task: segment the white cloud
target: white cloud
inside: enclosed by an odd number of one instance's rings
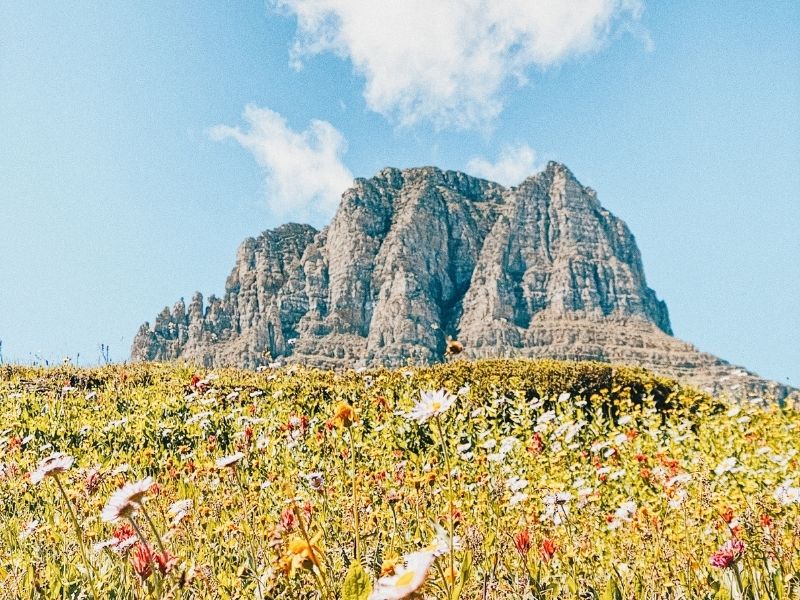
[[[355,70],[367,80],[364,95],[369,108],[406,126],[427,119],[439,127],[467,128],[486,125],[502,111],[503,87],[510,82],[524,84],[531,70],[557,64],[568,58],[594,51],[602,46],[617,26],[629,27],[638,21],[642,8],[641,0],[345,0],[273,0],[276,5],[297,16],[298,34],[292,53],[294,64],[299,67],[303,57],[329,51],[351,60]]]
[[[273,216],[280,221],[291,220],[319,225],[326,224],[338,206],[341,195],[352,183],[353,175],[340,159],[347,148],[345,137],[327,121],[312,120],[305,131],[297,132],[291,129],[284,118],[278,113],[269,109],[248,105],[245,109],[243,116],[249,127],[247,131],[234,127],[219,125],[211,129],[211,137],[216,140],[232,138],[252,153],[256,160],[265,170],[267,205]]]
[[[519,184],[526,178],[541,170],[536,164],[536,153],[527,143],[513,146],[503,146],[496,162],[492,162],[480,157],[471,158],[467,164],[467,172],[508,186]]]

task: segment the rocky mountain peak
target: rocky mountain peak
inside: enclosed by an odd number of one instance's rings
[[[444,171],[432,166],[405,169],[385,168],[369,179],[359,178],[345,193],[330,225],[319,231],[307,225],[287,224],[242,242],[222,298],[210,297],[205,305],[199,293],[186,308],[182,300],[139,329],[131,351],[135,360],[185,360],[209,366],[228,365],[255,367],[277,360],[333,367],[406,364],[442,360],[448,335],[464,343],[466,357],[517,356],[606,360],[640,365],[701,384],[759,391],[768,387],[763,381],[714,357],[673,338],[667,307],[647,285],[638,246],[624,222],[602,207],[594,190],[583,186],[565,165],[553,162],[512,189],[456,171]],[[772,385],[778,396],[790,393]]]

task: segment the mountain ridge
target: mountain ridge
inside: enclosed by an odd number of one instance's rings
[[[158,315],[153,326],[142,324],[131,349],[134,360],[185,360],[209,366],[228,365],[256,368],[276,359],[331,368],[435,362],[443,358],[447,335],[464,342],[466,357],[510,356],[590,359],[639,365],[683,380],[713,392],[769,394],[781,399],[796,392],[778,383],[766,381],[673,337],[667,306],[647,284],[639,248],[627,225],[601,205],[595,191],[582,185],[565,165],[551,161],[546,168],[512,187],[437,167],[384,168],[371,178],[358,178],[345,193],[331,224],[319,230],[308,225],[287,224],[242,242],[222,298],[210,296],[206,305],[197,293],[187,308],[182,301]]]

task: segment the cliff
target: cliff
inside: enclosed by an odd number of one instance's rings
[[[134,360],[184,360],[209,366],[234,365],[254,368],[278,359],[333,368],[378,365],[396,366],[442,360],[448,335],[464,343],[466,357],[506,356],[596,360],[634,364],[687,381],[713,392],[784,397],[795,391],[734,366],[673,337],[666,306],[647,285],[637,244],[624,222],[602,208],[593,189],[582,186],[565,166],[551,161],[546,169],[511,189],[461,173],[427,167],[402,170],[386,168],[370,179],[357,179],[345,193],[332,223],[320,232],[307,225],[288,224],[243,242],[222,298],[195,296],[187,308],[182,301],[140,328],[131,350]]]

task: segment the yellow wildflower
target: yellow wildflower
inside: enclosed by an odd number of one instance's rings
[[[383,560],[381,567],[380,575],[381,577],[393,575],[395,574],[395,569],[398,564],[402,564],[402,559],[398,556],[391,556],[393,557],[388,557]]]
[[[351,426],[354,421],[356,420],[355,411],[351,405],[346,402],[339,402],[334,409],[334,414],[331,420],[333,424],[347,428]]]
[[[308,541],[302,537],[295,537],[288,542],[285,553],[279,561],[280,568],[287,574],[289,578],[293,577],[295,572],[300,568],[310,570],[315,566],[321,570],[322,568],[320,561],[323,555],[321,550],[317,545],[321,536],[321,532]]]

